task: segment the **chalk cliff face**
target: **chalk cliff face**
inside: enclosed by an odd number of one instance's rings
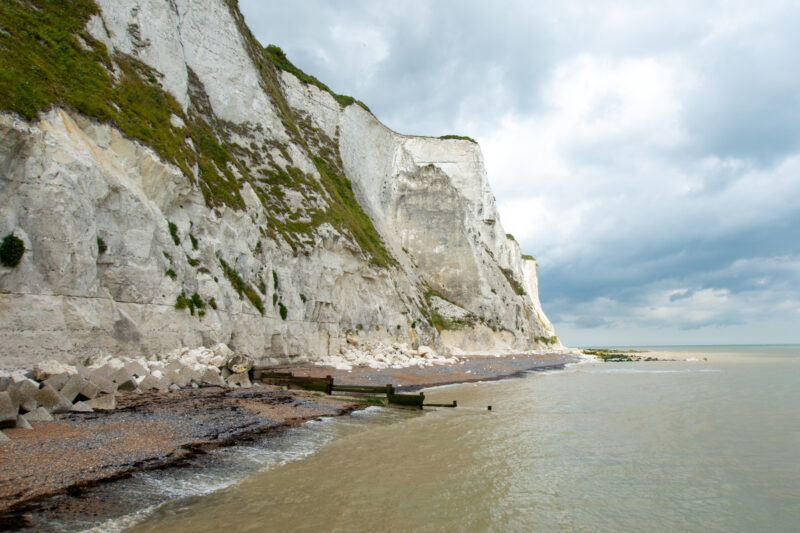
[[[101,0],[76,37],[77,47],[106,53],[110,84],[122,84],[134,76],[171,105],[161,126],[171,134],[159,144],[125,126],[123,119],[96,117],[69,102],[56,102],[33,118],[20,116],[13,107],[0,114],[0,237],[12,233],[25,243],[26,252],[17,267],[0,266],[0,366],[25,366],[52,356],[71,363],[98,354],[140,355],[222,342],[267,364],[338,354],[349,340],[434,346],[438,351],[497,352],[561,346],[539,303],[536,265],[503,230],[486,175],[479,146],[470,140],[403,136],[386,128],[369,111],[274,65],[246,28],[234,2],[223,0]],[[166,147],[176,137],[184,140],[170,152]]]

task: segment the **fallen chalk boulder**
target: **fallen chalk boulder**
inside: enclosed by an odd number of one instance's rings
[[[252,385],[248,373],[245,372],[241,373],[235,373],[230,375],[227,379],[227,383],[229,387],[240,388],[250,388]]]
[[[239,373],[243,373],[247,372],[253,368],[253,360],[249,356],[241,354],[242,355],[234,355],[228,359],[227,364],[227,368],[232,372],[236,374]]]

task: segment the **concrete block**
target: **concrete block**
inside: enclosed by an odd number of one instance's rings
[[[72,402],[70,401],[50,386],[45,386],[41,389],[33,396],[40,406],[44,407],[52,414],[69,412],[72,407]]]
[[[25,417],[25,415],[18,415],[15,427],[17,428],[24,429],[28,429],[32,430],[34,428],[33,427],[28,421]]]
[[[21,409],[19,411],[28,412],[34,410],[39,405],[33,397],[38,389],[38,387],[29,381],[11,384],[6,391],[10,396],[13,404]]]
[[[25,379],[18,382],[12,385],[23,393],[32,395],[39,390],[40,386],[38,382],[29,379]]]
[[[48,422],[53,420],[53,418],[49,412],[43,407],[39,407],[34,410],[22,416],[29,422]]]
[[[129,392],[133,391],[138,390],[138,385],[132,378],[122,382],[117,383],[117,392]]]
[[[93,412],[93,409],[87,405],[87,404],[82,401],[78,401],[72,406],[71,411],[74,412]]]
[[[142,364],[137,361],[130,361],[124,364],[128,372],[135,376],[143,377],[151,373]]]
[[[99,389],[101,394],[113,394],[117,391],[117,386],[114,382],[107,378],[99,375],[93,374],[89,376],[88,381],[94,385]]]
[[[154,389],[157,390],[162,390],[162,384],[161,379],[151,375],[147,375],[140,381],[138,385],[140,390],[145,391]],[[164,389],[168,388],[168,384]]]
[[[57,374],[50,377],[43,382],[44,383],[59,391],[63,388],[66,383],[70,380],[71,375],[67,373],[60,373],[62,374]]]
[[[112,394],[105,394],[97,397],[91,400],[84,402],[87,406],[93,409],[98,410],[112,410],[116,408],[116,397]]]
[[[89,382],[83,378],[76,374],[69,378],[69,379],[60,390],[61,395],[71,402],[77,401],[76,399],[82,400],[85,398],[78,398],[82,390]]]
[[[97,397],[101,392],[99,387],[87,380],[85,382],[79,393],[78,398],[84,401],[93,399]]]
[[[89,369],[91,376],[98,376],[106,378],[109,378],[120,369],[109,364],[107,364],[93,369]]]
[[[14,427],[16,423],[16,419],[18,415],[19,409],[17,405],[15,405],[8,391],[0,392],[0,428]]]
[[[150,390],[154,389],[163,392],[169,391],[169,380],[162,378],[158,378],[152,375],[146,377],[139,384],[139,388],[144,391],[145,390]]]
[[[91,373],[89,369],[88,369],[83,365],[79,363],[77,363],[74,365],[78,375],[88,380],[91,375]]]
[[[129,381],[134,381],[134,376],[127,368],[123,367],[113,372],[109,377],[110,380],[118,385],[118,386],[122,383]]]

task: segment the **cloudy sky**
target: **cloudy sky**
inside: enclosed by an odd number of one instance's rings
[[[800,343],[800,3],[793,1],[554,2],[449,0],[387,2],[368,0],[239,0],[248,24],[262,44],[277,43],[300,68],[326,82],[333,90],[360,98],[388,126],[401,133],[431,135],[454,133],[472,136],[480,142],[504,227],[539,261],[543,307],[568,345]]]

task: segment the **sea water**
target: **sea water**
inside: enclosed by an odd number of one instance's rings
[[[268,450],[240,450],[241,458],[262,454],[266,463],[231,481],[225,488],[177,498],[136,516],[130,531],[704,531],[799,531],[800,519],[800,347],[793,346],[653,348],[661,355],[691,361],[581,364],[558,371],[493,382],[442,387],[426,390],[427,401],[441,403],[458,400],[458,409],[439,409],[424,413],[373,408],[355,417],[325,421],[280,451],[292,460],[274,460]],[[310,453],[293,456],[290,448],[303,442]]]

